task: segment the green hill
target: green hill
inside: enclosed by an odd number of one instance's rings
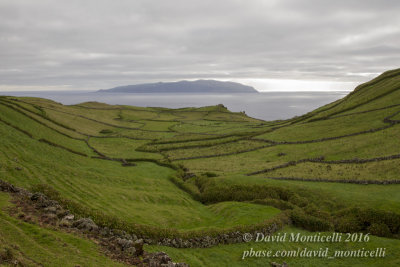
[[[242,113],[231,112],[221,105],[198,108],[169,109],[165,108],[143,108],[90,102],[68,106],[47,99],[0,96],[0,179],[32,191],[49,187],[59,202],[79,217],[90,217],[99,225],[126,231],[144,238],[158,241],[145,248],[150,251],[167,251],[175,260],[189,263],[193,266],[221,266],[229,264],[235,266],[265,266],[269,261],[288,262],[290,266],[380,266],[397,266],[400,231],[400,125],[400,69],[389,71],[358,87],[346,97],[301,116],[287,120],[266,122],[248,117]],[[239,231],[243,233],[258,231],[277,221],[285,224],[281,233],[296,231],[309,234],[313,231],[368,233],[374,235],[367,247],[387,247],[388,254],[384,259],[356,259],[352,258],[332,260],[317,258],[256,258],[241,260],[242,251],[251,247],[263,249],[265,244],[254,243],[222,244],[208,248],[174,248],[155,245],[168,237],[186,240],[208,236],[214,237]],[[46,253],[67,257],[71,251],[58,252],[56,243],[46,242],[40,236],[32,237],[32,232],[50,235],[67,243],[85,247],[85,254],[73,256],[85,266],[96,266],[101,256],[92,251],[95,245],[80,237],[31,225],[22,224],[3,209],[0,215],[4,222],[0,226],[0,249],[12,250],[18,259],[28,265],[42,262],[46,266],[59,266],[57,261],[44,261]],[[44,252],[37,255],[23,242],[33,242],[33,237]],[[329,244],[330,249],[357,248],[364,244]],[[275,249],[293,248],[287,244],[269,244]],[[11,227],[24,234],[15,237],[8,235]],[[3,207],[7,207],[7,194],[0,193]],[[301,243],[300,248],[316,248],[317,244]]]

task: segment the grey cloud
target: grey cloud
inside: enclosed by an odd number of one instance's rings
[[[69,85],[73,88],[105,88],[120,85],[154,81],[205,78],[219,78],[223,79],[250,78],[303,79],[362,82],[371,78],[362,76],[366,73],[379,73],[388,69],[399,67],[400,19],[398,15],[400,1],[390,0],[350,0],[346,1],[286,0],[263,1],[225,0],[218,1],[204,0],[173,0],[169,1],[139,0],[132,1],[80,0],[60,1],[0,0],[0,85]]]

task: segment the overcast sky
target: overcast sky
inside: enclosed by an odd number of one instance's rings
[[[21,90],[56,89],[65,90],[110,88],[114,86],[150,82],[202,79],[206,78],[237,81],[253,85],[259,90],[350,90],[358,83],[369,80],[383,71],[400,67],[400,0],[394,0],[334,0],[141,0],[70,0],[66,1],[46,0],[0,0],[0,91]]]

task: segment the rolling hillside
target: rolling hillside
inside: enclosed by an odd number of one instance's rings
[[[288,120],[268,122],[251,118],[242,113],[231,112],[222,105],[194,108],[171,109],[163,108],[145,108],[89,102],[68,106],[49,100],[36,98],[0,96],[0,179],[33,192],[40,191],[57,201],[78,218],[91,218],[98,226],[121,230],[145,240],[145,249],[151,252],[165,251],[176,261],[188,263],[192,266],[264,266],[271,261],[288,262],[290,266],[375,266],[379,263],[388,266],[399,266],[400,225],[400,69],[389,71],[358,87],[346,97],[308,113]],[[22,223],[18,216],[7,211],[11,205],[8,194],[0,192],[0,221],[0,261],[7,251],[11,251],[16,259],[28,266],[59,266],[57,261],[45,261],[46,255],[74,256],[70,265],[97,266],[99,259],[105,263],[110,260],[96,250],[96,245],[82,236],[33,224]],[[368,244],[326,244],[330,249],[386,247],[386,258],[344,258],[332,260],[321,258],[254,258],[241,260],[242,251],[251,248],[265,249],[266,245],[254,242],[246,243],[240,238],[243,233],[267,230],[271,232],[289,233],[295,231],[309,234],[314,231],[329,233],[334,232],[371,233],[372,237]],[[292,249],[291,244],[267,244],[274,249]],[[72,246],[71,250],[58,250],[59,242]],[[319,248],[318,244],[300,243],[299,247]],[[19,235],[8,235],[8,231],[18,231]],[[34,247],[25,246],[26,242],[34,242]],[[75,255],[73,249],[79,249],[83,253]]]

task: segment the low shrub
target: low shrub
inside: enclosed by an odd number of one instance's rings
[[[335,221],[335,230],[339,232],[346,233],[359,232],[363,230],[363,227],[361,223],[354,217],[350,217],[346,218],[342,218],[340,219]]]
[[[328,231],[332,229],[332,227],[331,223],[327,220],[322,219],[311,215],[306,214],[302,209],[296,208],[297,209],[293,209],[290,213],[290,219],[291,219],[294,226],[300,227],[310,231]]]
[[[209,186],[205,189],[203,189],[202,196],[202,201],[205,203],[213,203],[225,201],[249,201],[257,199],[269,198],[276,199],[280,199],[279,193],[275,188],[263,186],[263,187],[251,185],[252,186],[234,185],[229,186],[221,185],[215,186]]]
[[[309,215],[326,220],[330,220],[331,222],[331,214],[328,212],[320,209],[322,208],[318,207],[313,203],[309,203],[308,205],[303,208],[304,212]]]
[[[374,235],[384,237],[388,237],[392,236],[392,234],[389,228],[386,224],[382,223],[373,223],[367,228],[367,232],[368,232]]]
[[[200,177],[196,180],[196,184],[202,194],[202,203],[213,203],[225,201],[250,201],[260,199],[277,199],[287,201],[292,197],[294,193],[288,189],[281,187],[276,186],[258,185],[232,185],[216,184],[213,178],[204,177]]]
[[[306,198],[302,197],[295,193],[289,197],[288,201],[293,204],[300,207],[304,207],[308,205],[309,203],[309,202]]]
[[[201,175],[203,175],[207,177],[215,177],[219,176],[215,173],[211,172],[206,172]]]
[[[400,215],[393,212],[372,209],[370,208],[348,208],[340,211],[334,214],[335,218],[335,227],[338,231],[349,232],[365,231],[364,232],[374,231],[374,234],[380,236],[391,237],[400,234]]]
[[[283,200],[277,199],[272,199],[266,198],[268,199],[257,199],[249,202],[251,203],[265,205],[271,206],[277,208],[281,210],[290,210],[295,208],[296,206],[289,202]]]

